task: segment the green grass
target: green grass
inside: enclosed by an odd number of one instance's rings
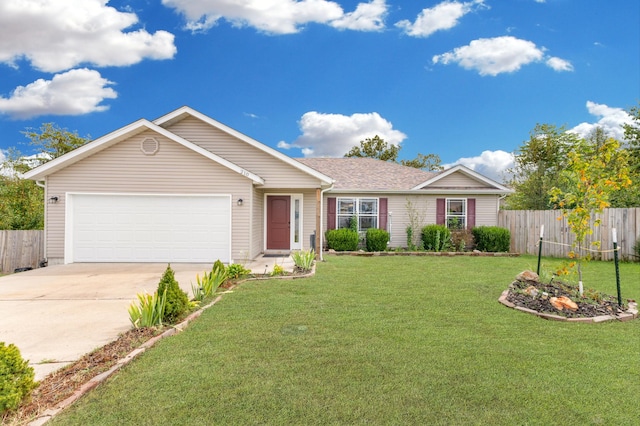
[[[274,280],[245,283],[200,317],[186,331],[164,340],[54,420],[53,424],[73,425],[122,424],[150,425],[261,424],[423,424],[583,425],[594,424],[630,425],[639,423],[640,321],[593,324],[565,323],[544,320],[503,307],[496,299],[519,272],[536,267],[536,258],[418,257],[343,257],[330,257],[318,267],[316,277],[300,280]],[[616,294],[613,263],[591,262],[584,267],[585,286]],[[621,264],[623,297],[640,299],[640,264]],[[553,269],[561,262],[545,258],[544,268]]]

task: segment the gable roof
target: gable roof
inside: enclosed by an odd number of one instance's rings
[[[210,117],[195,110],[187,106],[183,106],[155,120],[155,124],[162,127],[167,127],[188,117],[192,117],[197,119],[234,137],[239,140],[252,146],[280,160],[293,167],[318,179],[328,186],[333,183],[333,179],[319,171],[312,168],[242,133],[215,120]]]
[[[298,161],[321,172],[335,179],[334,190],[373,191],[407,191],[433,177],[435,173],[425,171],[391,162],[387,162],[371,158],[345,157],[343,158],[310,158],[298,159]]]
[[[429,172],[391,162],[387,162],[372,158],[346,157],[344,158],[303,158],[297,160],[335,179],[334,186],[330,192],[385,192],[447,194],[508,194],[514,191],[462,165],[458,165],[441,172]],[[482,184],[482,187],[438,187],[437,183],[444,178],[455,173],[461,173]]]
[[[264,180],[260,177],[223,158],[218,156],[183,138],[145,119],[142,119],[84,145],[70,152],[31,170],[24,174],[25,179],[40,180],[49,175],[73,164],[79,161],[135,135],[147,130],[153,131],[199,154],[252,180],[254,184],[264,184]]]
[[[447,177],[455,173],[461,173],[474,180],[484,185],[482,188],[473,188],[476,192],[505,193],[505,194],[514,192],[513,190],[463,165],[458,164],[437,174],[429,179],[413,187],[414,190],[429,190],[429,186],[436,186],[437,183]],[[459,190],[463,188],[449,187],[441,189],[445,190]]]

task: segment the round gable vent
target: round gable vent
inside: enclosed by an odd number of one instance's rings
[[[145,138],[141,143],[141,151],[146,155],[153,155],[157,152],[159,148],[159,144],[157,140],[153,138]]]

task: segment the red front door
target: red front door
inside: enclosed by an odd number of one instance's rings
[[[290,196],[267,196],[267,249],[290,250]]]

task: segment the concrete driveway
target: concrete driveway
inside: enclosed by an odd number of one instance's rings
[[[24,359],[28,359],[36,372],[36,379],[40,380],[51,372],[116,339],[119,334],[131,328],[127,308],[139,292],[155,290],[167,264],[79,264],[58,265],[0,277],[0,341],[14,344],[19,348]],[[196,275],[211,270],[211,264],[171,264],[172,268],[181,287],[191,296],[191,283],[196,281]]]

